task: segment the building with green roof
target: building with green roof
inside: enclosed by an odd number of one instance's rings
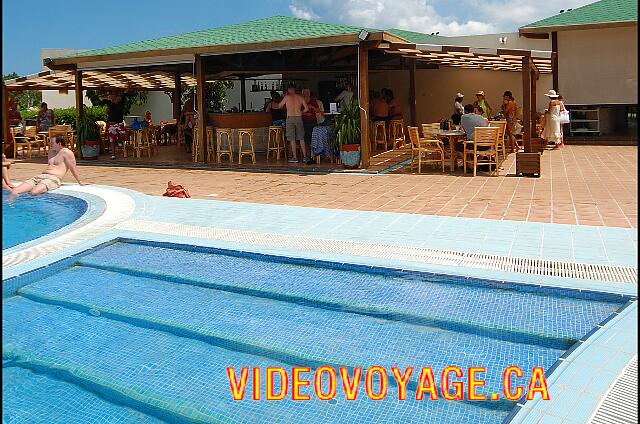
[[[637,26],[638,6],[636,0],[601,0],[578,8],[565,10],[558,14],[523,26],[519,30],[521,36],[532,38],[549,37],[557,59],[554,65],[554,89],[564,96],[565,102],[573,112],[574,118],[569,128],[570,134],[578,137],[623,135],[630,136],[637,133]]]

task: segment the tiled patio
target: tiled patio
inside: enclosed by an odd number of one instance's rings
[[[194,197],[234,201],[345,209],[416,213],[420,214],[555,223],[624,227],[637,227],[637,146],[568,146],[558,151],[546,151],[542,158],[542,176],[538,178],[521,178],[513,176],[515,169],[515,155],[509,156],[499,177],[480,175],[475,178],[461,173],[452,174],[430,173],[422,175],[410,174],[405,168],[383,175],[351,174],[310,174],[277,172],[144,168],[101,166],[81,166],[80,171],[84,179],[90,182],[128,188],[149,194],[162,195],[169,179],[186,186]],[[13,179],[22,180],[42,171],[44,162],[41,158],[30,163],[18,162],[11,169]],[[64,181],[73,182],[69,174]]]

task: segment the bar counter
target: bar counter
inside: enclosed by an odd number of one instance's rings
[[[264,128],[270,126],[272,122],[272,115],[268,112],[246,112],[244,113],[209,113],[207,125],[208,125],[218,128],[230,128],[234,129],[243,128]]]

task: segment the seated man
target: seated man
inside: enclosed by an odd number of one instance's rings
[[[461,125],[467,136],[467,140],[471,141],[474,140],[474,129],[477,127],[484,127],[489,125],[488,120],[480,114],[474,113],[474,106],[470,104],[466,104],[464,108],[464,114],[461,118]],[[460,144],[459,151],[463,151],[462,150],[464,146]]]
[[[75,155],[70,149],[66,148],[66,138],[62,136],[52,137],[47,169],[42,173],[24,182],[11,190],[11,195],[13,196],[28,192],[32,194],[41,194],[56,189],[61,185],[61,181],[69,170],[81,186],[86,184],[81,181],[77,171]]]
[[[10,190],[14,187],[13,186],[10,181],[8,170],[11,166],[11,162],[7,160],[5,154],[2,154],[2,189],[5,190]]]

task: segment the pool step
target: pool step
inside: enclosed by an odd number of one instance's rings
[[[166,423],[158,418],[144,414],[132,408],[115,404],[108,401],[93,393],[78,386],[58,379],[53,376],[14,366],[3,366],[2,373],[3,395],[2,400],[3,422],[10,423],[48,424],[54,422],[61,422],[62,416],[65,424],[79,424],[104,422],[126,424],[139,424]],[[54,395],[58,393],[65,393],[64,397]],[[59,420],[51,419],[56,416]]]
[[[549,367],[569,346],[544,347],[504,341],[477,335],[378,319],[362,315],[310,307],[194,286],[180,284],[90,268],[76,267],[21,288],[18,294],[34,301],[67,307],[88,314],[94,314],[139,326],[207,342],[216,346],[266,357],[293,365],[346,367],[397,366],[401,368],[426,364],[439,370],[453,363],[463,368],[491,363],[497,372],[488,374],[486,391],[490,393],[502,389],[498,366],[517,365],[526,370],[540,364]],[[505,363],[507,357],[512,358],[512,363]]]
[[[3,359],[21,367],[53,374],[62,379],[87,388],[103,397],[173,423],[254,422],[258,416],[261,422],[302,422],[325,423],[356,422],[364,416],[375,418],[375,422],[408,422],[417,423],[438,422],[446,417],[457,416],[475,422],[498,423],[507,415],[504,411],[477,408],[466,403],[441,401],[399,402],[394,387],[389,387],[389,395],[382,401],[371,401],[362,396],[351,403],[339,397],[333,404],[315,399],[306,402],[292,401],[287,398],[279,402],[234,401],[231,397],[225,369],[230,366],[239,369],[244,366],[265,368],[269,366],[287,368],[286,364],[257,356],[225,349],[198,341],[103,318],[96,310],[92,315],[60,307],[34,302],[17,296],[3,301]],[[252,394],[252,385],[250,380],[245,393]],[[264,387],[261,391],[264,400]]]
[[[80,258],[79,265],[211,288],[329,309],[341,310],[416,324],[433,325],[463,331],[466,327],[472,332],[485,331],[498,337],[513,335],[517,341],[551,346],[574,343],[621,306],[623,300],[616,302],[585,298],[579,299],[556,295],[553,290],[538,289],[535,293],[512,289],[471,286],[463,279],[455,277],[423,277],[407,273],[402,276],[385,275],[286,263],[129,243],[115,243]]]

